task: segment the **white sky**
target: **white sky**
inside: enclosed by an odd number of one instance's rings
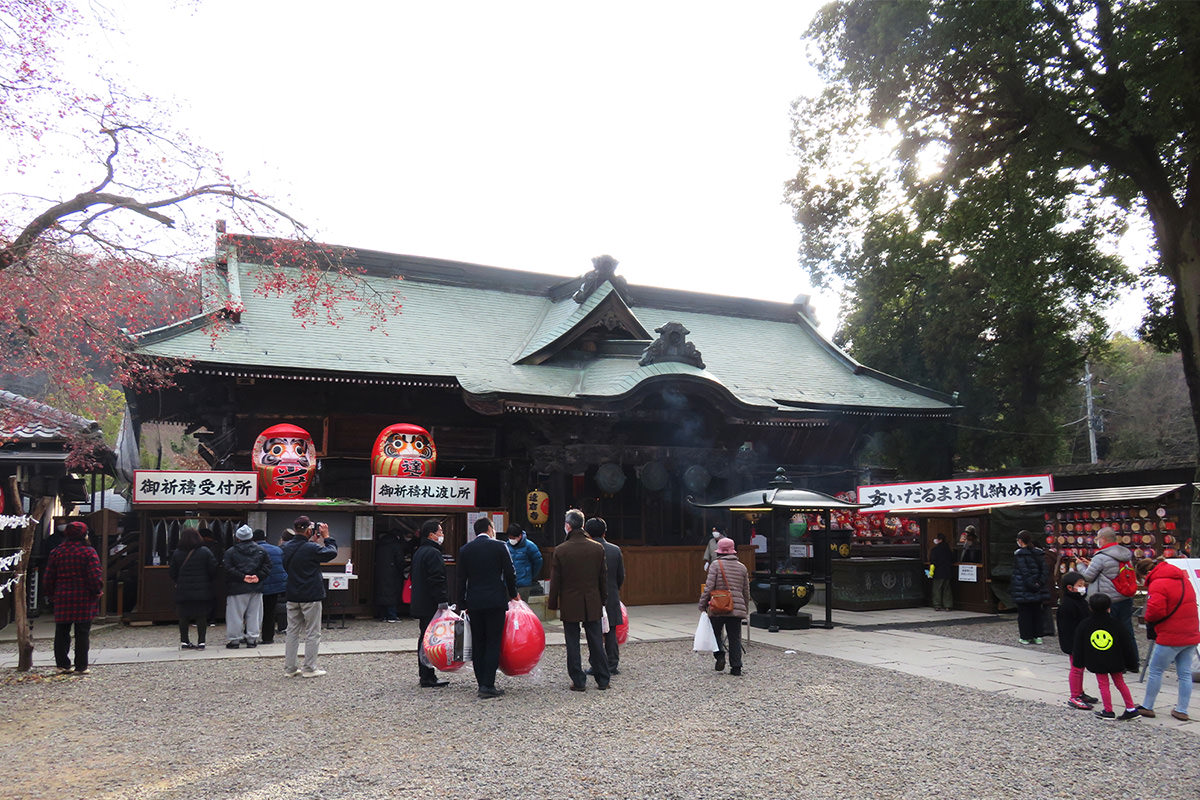
[[[790,148],[790,102],[818,87],[801,40],[818,0],[735,4],[706,2],[350,2],[342,4],[265,0],[200,0],[193,11],[147,0],[123,0],[113,6],[124,37],[114,49],[136,87],[153,95],[179,98],[181,123],[199,142],[223,154],[232,175],[248,173],[256,190],[280,196],[325,242],[573,276],[589,271],[593,255],[612,254],[629,282],[786,301],[812,291],[798,260],[799,235],[783,200],[783,185],[797,169]],[[816,300],[822,329],[833,332],[836,300]]]
[[[791,302],[799,294],[814,293],[818,319],[827,336],[836,328],[837,297],[814,292],[798,259],[799,234],[783,198],[784,184],[796,171],[790,144],[790,103],[820,86],[806,60],[803,33],[822,0],[763,0],[738,4],[669,0],[606,3],[365,0],[337,5],[299,0],[198,0],[190,6],[156,0],[104,0],[117,33],[103,37],[99,54],[130,86],[178,105],[177,124],[202,145],[223,154],[228,172],[283,203],[328,243],[573,276],[588,271],[593,255],[612,254],[629,282]],[[1117,329],[1132,330],[1141,314],[1134,299],[1109,315]]]

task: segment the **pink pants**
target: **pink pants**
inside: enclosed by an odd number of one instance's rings
[[[1125,709],[1133,709],[1135,705],[1131,693],[1126,684],[1122,673],[1115,673],[1109,674],[1097,673],[1097,678],[1101,700],[1105,711],[1113,711],[1112,700],[1109,684],[1110,677],[1120,694],[1125,704]]]
[[[1083,693],[1083,681],[1084,669],[1073,665],[1069,669],[1069,684],[1070,698],[1080,697]]]

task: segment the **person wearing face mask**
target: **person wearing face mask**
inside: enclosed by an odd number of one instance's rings
[[[542,570],[543,557],[539,548],[529,540],[527,535],[520,526],[514,523],[509,525],[506,532],[507,546],[514,567],[518,592],[523,600],[527,601],[536,588],[541,593],[537,581]]]
[[[448,604],[448,589],[442,549],[444,533],[441,523],[435,519],[425,521],[420,530],[417,548],[412,557],[410,613],[418,618],[420,631],[419,642],[423,642],[426,630],[437,610]],[[449,681],[438,679],[434,667],[422,658],[423,647],[418,645],[419,684],[425,688],[439,688],[448,685]]]
[[[724,527],[720,525],[714,525],[712,529],[710,538],[707,543],[703,559],[703,569],[707,576],[708,567],[717,556],[717,547],[720,539],[724,537]]]
[[[1068,656],[1072,654],[1077,626],[1091,614],[1086,598],[1087,583],[1081,574],[1075,571],[1069,571],[1063,577],[1060,583],[1062,594],[1056,618],[1060,647]],[[1082,666],[1077,667],[1069,661],[1069,698],[1066,705],[1081,710],[1092,710],[1098,699],[1083,692],[1083,679],[1084,671]]]

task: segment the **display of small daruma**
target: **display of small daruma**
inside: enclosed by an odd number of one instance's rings
[[[379,433],[372,450],[372,471],[374,475],[393,477],[434,477],[437,455],[433,440],[428,431],[419,426],[407,423],[399,423],[387,427]]]
[[[311,436],[305,429],[289,424],[280,424],[265,429],[257,438],[252,449],[252,463],[259,476],[264,497],[275,499],[294,499],[304,497],[309,487],[316,468],[316,450]]]

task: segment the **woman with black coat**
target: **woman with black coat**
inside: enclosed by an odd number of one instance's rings
[[[399,622],[398,609],[402,595],[404,554],[402,544],[394,532],[386,531],[380,533],[376,543],[375,552],[373,599],[378,617],[389,623]]]
[[[169,574],[175,585],[175,596],[179,621],[181,649],[205,649],[208,620],[214,599],[212,586],[218,570],[218,562],[212,552],[203,543],[199,532],[193,528],[185,528],[181,534],[178,548],[172,553],[169,564]],[[189,628],[194,620],[198,633],[196,645],[189,640]]]
[[[1042,644],[1040,615],[1042,603],[1050,601],[1049,578],[1049,569],[1042,550],[1033,546],[1033,536],[1029,531],[1023,530],[1017,534],[1018,549],[1014,552],[1012,579],[1010,587],[1012,598],[1018,609],[1019,640],[1023,644]]]

